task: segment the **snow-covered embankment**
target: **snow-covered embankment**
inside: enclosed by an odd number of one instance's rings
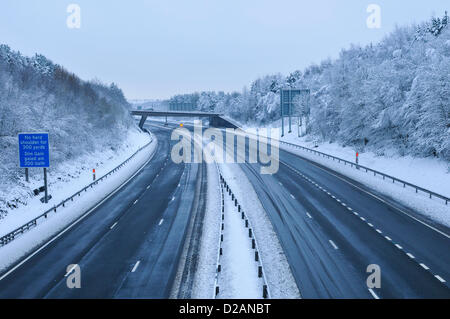
[[[157,141],[155,137],[135,131],[130,131],[128,138],[121,149],[117,151],[115,157],[110,151],[94,153],[96,161],[104,164],[96,169],[97,178],[99,178],[129,158],[142,146],[149,144],[139,152],[120,170],[108,177],[107,181],[95,185],[93,189],[86,192],[63,208],[59,208],[56,213],[43,222],[6,245],[0,248],[0,273],[22,258],[80,219],[87,215],[90,211],[124,185],[150,161],[156,149]],[[63,200],[92,182],[92,173],[89,171],[71,180],[65,181],[57,181],[52,185],[50,192],[53,197],[49,204],[45,205],[40,202],[38,198],[31,200],[28,204],[7,215],[0,223],[0,236],[4,235],[36,217]],[[83,158],[80,162],[73,163],[73,168],[83,164]],[[66,163],[68,168],[72,166]]]

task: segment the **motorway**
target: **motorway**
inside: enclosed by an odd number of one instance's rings
[[[158,138],[158,147],[152,160],[127,184],[85,218],[13,271],[0,281],[0,298],[168,298],[170,293],[183,247],[186,231],[191,215],[192,200],[194,196],[198,169],[198,165],[174,164],[170,159],[170,131],[153,128],[152,133]],[[69,289],[66,284],[66,267],[72,264],[79,264],[81,272],[81,289]]]
[[[286,151],[280,150],[280,169],[275,175],[260,175],[260,164],[245,164],[241,166],[254,187],[264,208],[268,214],[284,250],[301,294],[303,298],[450,298],[449,282],[450,278],[450,230],[442,227],[440,229],[420,219],[417,213],[401,205],[391,198],[378,194],[359,183],[319,165]],[[381,270],[381,288],[369,289],[366,282],[368,276],[367,267],[372,264],[378,265]]]
[[[393,199],[382,195],[346,177],[291,153],[280,150],[280,169],[275,175],[260,175],[260,164],[244,163],[241,167],[252,184],[277,233],[300,292],[303,298],[450,298],[450,229],[432,225],[421,219],[417,213],[401,205]],[[46,247],[0,281],[0,298],[167,298],[173,283],[183,245],[196,187],[199,165],[175,165],[168,156],[170,150],[169,131],[152,126],[151,130],[158,137],[158,148],[152,161],[129,183],[66,233]],[[81,267],[82,289],[68,289],[66,285],[66,266],[77,263]],[[369,288],[365,281],[370,274],[365,271],[370,264],[380,265],[381,273],[381,288]]]

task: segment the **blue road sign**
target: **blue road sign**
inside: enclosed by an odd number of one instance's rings
[[[49,137],[48,133],[18,133],[19,145],[19,151],[20,167],[23,168],[48,168],[50,163],[49,158]]]

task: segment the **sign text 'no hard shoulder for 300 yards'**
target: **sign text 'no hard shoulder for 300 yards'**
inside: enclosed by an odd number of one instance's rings
[[[19,142],[19,150],[20,168],[31,168],[36,167],[43,168],[47,168],[50,166],[49,159],[49,137],[48,133],[22,133],[18,134]]]

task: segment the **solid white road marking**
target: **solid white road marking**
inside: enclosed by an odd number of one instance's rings
[[[435,276],[440,282],[445,283],[446,282],[443,278],[438,275],[435,275]]]
[[[109,228],[112,229],[116,226],[118,222],[116,222]]]
[[[378,295],[370,288],[368,289],[371,294],[375,299],[379,299]]]
[[[330,244],[334,247],[333,248],[337,250],[338,248],[336,244],[331,240],[329,240]]]
[[[134,266],[131,272],[133,272],[134,273],[137,269],[140,263],[140,261],[137,261],[137,262]]]
[[[160,226],[164,221],[164,219],[161,219],[158,225]]]

